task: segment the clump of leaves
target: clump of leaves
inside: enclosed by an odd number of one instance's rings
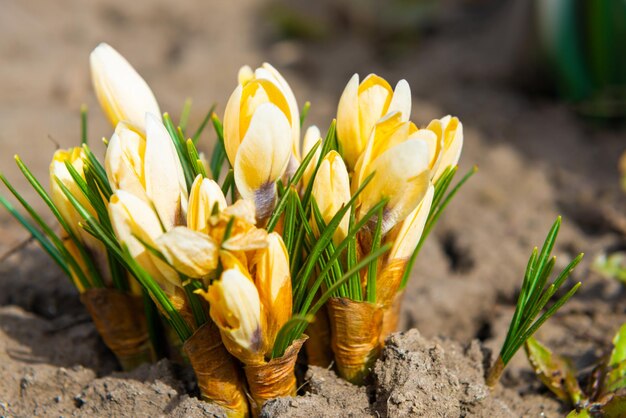
[[[557,312],[576,292],[580,286],[580,281],[573,286],[551,306],[541,313],[564,283],[574,269],[582,259],[584,254],[580,254],[563,269],[552,283],[547,284],[556,262],[556,257],[551,255],[561,224],[561,217],[558,217],[548,234],[540,252],[536,246],[529,260],[514,314],[509,327],[507,335],[498,357],[489,371],[486,379],[488,386],[493,387],[498,381],[506,366],[515,354],[541,326],[544,322]]]
[[[563,402],[574,407],[568,416],[572,418],[595,417],[617,418],[626,416],[626,324],[624,324],[613,338],[613,346],[610,354],[601,359],[588,378],[586,389],[582,390],[578,382],[579,374],[572,361],[560,355],[554,353],[535,339],[531,337],[525,344],[525,350],[530,364],[541,381]]]

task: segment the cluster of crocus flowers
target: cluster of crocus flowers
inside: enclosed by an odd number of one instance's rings
[[[403,288],[424,231],[433,221],[429,218],[450,181],[450,167],[456,166],[462,147],[462,127],[457,118],[445,117],[420,130],[410,121],[411,95],[408,84],[402,79],[393,91],[385,80],[372,74],[360,83],[357,74],[350,80],[339,102],[337,117],[324,141],[318,128],[309,126],[301,142],[302,119],[293,92],[281,74],[268,63],[254,70],[245,65],[239,72],[237,86],[226,104],[223,125],[215,114],[208,115],[195,134],[186,139],[186,120],[175,125],[167,113],[163,114],[149,86],[124,57],[104,43],[91,52],[91,74],[97,98],[113,128],[102,164],[89,149],[84,125],[83,146],[55,153],[50,169],[52,195],[48,195],[19,159],[20,168],[55,214],[63,230],[58,237],[24,201],[5,178],[1,178],[44,231],[43,235],[0,196],[0,202],[18,218],[72,279],[104,340],[127,368],[151,359],[162,343],[148,328],[145,312],[160,316],[165,327],[171,356],[190,363],[196,375],[202,399],[221,405],[229,416],[257,415],[268,399],[296,394],[295,364],[306,338],[311,365],[332,360],[322,353],[332,348],[339,373],[351,382],[362,383],[386,335],[395,329]],[[195,144],[210,118],[218,138],[209,165],[200,156]]]
[[[355,192],[364,186],[353,207],[345,215],[336,231],[333,239],[336,246],[347,236],[350,216],[357,222],[378,206],[377,214],[368,221],[355,237],[356,259],[385,244],[390,245],[390,251],[363,271],[352,287],[347,286],[343,296],[329,299],[329,310],[332,345],[339,373],[349,380],[358,383],[363,381],[377,356],[379,348],[388,334],[395,330],[401,298],[401,286],[409,261],[417,247],[430,212],[435,188],[434,184],[446,169],[456,166],[462,146],[463,137],[461,124],[457,118],[448,117],[433,121],[425,129],[419,129],[409,119],[411,111],[411,96],[408,84],[402,79],[393,91],[386,80],[371,74],[360,83],[356,74],[346,86],[338,105],[337,134],[338,151],[329,151],[324,157],[313,181],[312,194],[325,223],[329,223],[339,209],[348,203]],[[316,220],[312,219],[312,227],[318,227]]]

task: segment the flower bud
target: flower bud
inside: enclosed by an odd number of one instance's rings
[[[408,121],[411,111],[411,96],[409,84],[404,80],[400,80],[393,91],[388,83],[382,78],[373,74],[368,75],[359,85],[359,77],[356,73],[348,83],[340,99],[337,112],[337,137],[341,154],[350,170],[354,169],[358,159],[365,147],[374,126],[383,116],[390,112],[400,111],[403,121]]]
[[[320,210],[322,217],[327,225],[335,215],[351,198],[350,189],[350,181],[347,169],[341,157],[336,151],[332,150],[324,157],[313,183],[312,194]],[[341,221],[332,239],[337,244],[347,236],[349,225],[349,211]],[[311,222],[316,227],[316,221]]]
[[[239,84],[227,102],[224,118],[224,136],[226,152],[230,161],[234,166],[238,149],[243,141],[250,126],[251,119],[259,106],[268,103],[275,105],[287,120],[288,125],[286,138],[291,150],[293,171],[300,157],[299,151],[300,129],[299,110],[293,93],[287,82],[275,68],[265,63],[253,72],[251,68],[247,66],[242,67],[239,73]]]
[[[156,241],[164,232],[159,219],[157,215],[149,204],[132,194],[119,189],[112,195],[108,206],[110,218],[114,233],[119,241],[127,246],[131,255],[159,284],[168,294],[173,294],[176,286],[180,287],[179,275],[166,263],[154,255],[142,243],[158,248]]]
[[[188,206],[187,217],[187,227],[193,230],[207,234],[209,233],[209,226],[208,221],[211,216],[215,215],[214,211],[221,212],[228,206],[224,195],[220,187],[214,180],[208,179],[198,175],[191,187]]]
[[[229,269],[224,271],[220,279],[213,282],[207,292],[200,292],[208,301],[210,305],[210,313],[211,317],[220,330],[225,346],[233,355],[246,364],[260,364],[264,362],[264,355],[267,346],[265,336],[263,331],[264,327],[263,309],[255,284],[238,269]]]
[[[218,254],[219,246],[212,238],[204,233],[197,232],[185,227],[180,226],[174,228],[157,238],[156,243],[158,248],[172,267],[186,276],[193,278],[202,278],[218,268]]]
[[[150,88],[144,80],[121,54],[106,43],[101,43],[92,52],[90,56],[90,63],[93,86],[102,109],[114,127],[121,121],[127,121],[136,126],[143,132],[145,128],[145,115],[148,112],[158,116],[159,120],[161,114],[158,104]]]
[[[254,272],[254,281],[267,318],[267,330],[266,334],[269,347],[273,346],[277,333],[292,315],[292,289],[288,253],[283,241],[278,233],[274,232],[267,235],[267,247],[258,251],[253,261],[252,268]]]
[[[394,239],[393,245],[388,257],[389,262],[397,259],[408,260],[417,246],[421,238],[431,207],[432,201],[434,194],[434,186],[430,184],[424,197],[418,206],[409,215],[402,223],[395,227],[400,229]]]
[[[145,136],[129,124],[123,122],[118,125],[114,134],[109,142],[105,158],[105,169],[110,183],[113,190],[123,190],[131,193],[154,206],[166,230],[183,223],[187,207],[187,189],[181,164],[169,134],[164,126],[158,118],[151,114],[146,114],[146,132]]]

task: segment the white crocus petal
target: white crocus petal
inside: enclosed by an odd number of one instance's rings
[[[389,260],[402,259],[407,259],[411,256],[417,245],[421,237],[431,206],[434,193],[434,186],[430,184],[425,196],[418,206],[403,222],[399,232],[395,239],[394,243],[389,255]]]
[[[113,126],[126,119],[144,131],[145,112],[149,112],[160,116],[160,109],[152,91],[145,81],[120,53],[107,44],[101,43],[92,52],[90,56],[90,65],[93,85],[98,99],[103,110]]]
[[[166,230],[170,229],[180,223],[180,219],[184,219],[187,206],[187,189],[180,160],[173,143],[165,127],[157,117],[151,114],[146,114],[146,145],[144,169],[146,193],[154,205]]]
[[[189,199],[187,218],[187,227],[196,231],[208,233],[208,220],[213,213],[215,208],[218,213],[222,211],[228,206],[224,195],[219,185],[214,180],[208,179],[198,175],[192,184]]]
[[[387,112],[392,112],[399,111],[402,115],[402,121],[405,122],[409,120],[411,113],[412,101],[410,87],[406,80],[403,79],[398,82],[396,86],[390,103]]]
[[[337,113],[337,138],[341,154],[349,168],[353,169],[365,145],[365,141],[362,141],[359,125],[359,99],[358,95],[359,87],[359,78],[358,74],[354,74],[347,84],[340,98]]]
[[[303,148],[302,155],[303,159],[306,157],[315,145],[317,143],[322,140],[320,131],[318,127],[313,125],[306,130],[305,135],[303,141]],[[321,154],[321,142],[315,152],[313,157],[303,173],[302,180],[304,188],[307,186],[310,181],[317,163]]]
[[[362,202],[359,215],[361,216],[368,212],[372,207],[384,199],[389,199],[384,209],[382,228],[382,234],[386,233],[398,223],[404,220],[418,205],[426,193],[429,183],[430,173],[428,167],[428,147],[424,142],[413,139],[404,142],[386,151],[373,162],[368,169],[367,174],[376,172],[371,182],[367,185],[362,194]]]
[[[287,101],[290,111],[292,120],[291,120],[293,151],[295,158],[300,159],[300,129],[299,110],[295,96],[291,88],[285,78],[273,66],[268,63],[263,63],[261,68],[268,72],[279,86]]]
[[[245,84],[254,78],[254,72],[249,65],[245,65],[240,68],[240,69],[238,73],[238,82],[241,86]]]
[[[421,129],[411,135],[410,135],[409,139],[415,139],[424,142],[428,146],[429,164],[429,168],[434,171],[437,161],[438,139],[436,134],[429,129]]]
[[[183,274],[189,277],[196,278],[200,278],[205,276],[216,269],[218,264],[218,246],[212,238],[205,234],[194,231],[185,227],[180,226],[174,228],[166,233],[157,238],[156,243],[158,248],[167,260],[170,265]]]
[[[237,188],[244,199],[254,200],[257,211],[257,217],[263,218],[264,213],[273,207],[275,192],[275,183],[285,172],[291,153],[289,122],[279,108],[272,104],[267,103],[261,105],[256,109],[244,138],[237,152],[234,168],[234,175]]]

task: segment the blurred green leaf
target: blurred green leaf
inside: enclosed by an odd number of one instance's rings
[[[570,360],[558,355],[554,354],[545,346],[538,342],[535,338],[531,337],[525,342],[525,350],[531,366],[541,381],[560,399],[567,402],[568,401],[575,405],[579,403],[585,396],[580,387],[576,378],[577,372]]]

